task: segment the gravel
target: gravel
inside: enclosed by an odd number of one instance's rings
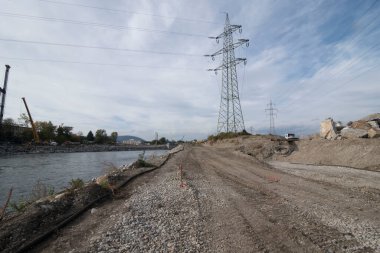
[[[123,213],[112,214],[108,220],[108,223],[113,225],[109,227],[108,231],[103,231],[99,234],[95,234],[90,240],[92,247],[89,252],[197,252],[201,252],[203,243],[200,238],[202,226],[196,199],[192,190],[188,187],[180,187],[179,173],[175,165],[171,165],[169,170],[155,179],[155,184],[145,184],[136,188],[129,199],[124,202]]]

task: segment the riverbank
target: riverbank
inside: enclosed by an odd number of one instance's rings
[[[166,145],[104,145],[99,145],[95,144],[87,145],[83,144],[79,145],[63,145],[59,146],[41,145],[22,145],[7,144],[3,145],[0,145],[0,157],[3,156],[22,154],[35,154],[42,153],[40,154],[49,153],[65,153],[88,152],[98,152],[121,151],[128,151],[151,150],[164,150],[174,148]]]
[[[378,182],[380,177],[377,172],[339,167],[317,166],[294,166],[283,162],[270,165],[250,155],[241,153],[239,149],[242,145],[227,147],[220,147],[216,145],[187,145],[184,150],[171,158],[159,169],[138,178],[119,191],[116,198],[85,212],[82,216],[36,247],[33,252],[45,253],[56,252],[168,252],[281,252],[285,253],[302,252],[362,252],[370,253],[380,252],[380,246],[378,208],[380,199]],[[265,156],[267,151],[259,152],[255,149],[248,149],[252,155]],[[267,144],[262,138],[263,148],[267,149],[271,144],[270,138]]]
[[[162,166],[173,154],[182,150],[181,145],[164,156],[155,156],[145,160],[139,160],[129,166],[123,166],[120,168],[115,168],[106,174],[86,183],[80,180],[74,180],[70,183],[71,187],[57,194],[47,196],[25,206],[17,213],[8,214],[0,223],[0,252],[25,252],[30,250],[30,247],[60,228],[96,203],[117,197],[119,189],[127,183],[138,176],[149,172]]]
[[[26,154],[8,155],[0,158],[0,203],[3,204],[10,188],[13,188],[12,202],[27,199],[37,183],[42,183],[48,186],[56,192],[61,190],[68,186],[68,182],[73,179],[79,178],[86,181],[99,176],[107,172],[108,168],[113,167],[119,167],[133,162],[144,153],[144,157],[159,156],[166,154],[168,150],[151,150],[141,151],[137,150],[135,151],[101,152],[85,152],[63,153],[48,153]]]

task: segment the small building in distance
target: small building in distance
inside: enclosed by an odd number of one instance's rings
[[[141,145],[142,143],[142,141],[141,140],[131,139],[127,139],[129,140],[124,140],[123,139],[122,144],[127,145]]]

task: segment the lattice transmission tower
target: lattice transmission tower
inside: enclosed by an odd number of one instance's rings
[[[239,132],[245,130],[243,115],[240,102],[238,84],[238,80],[236,68],[237,65],[242,62],[246,64],[246,58],[235,58],[235,49],[244,44],[249,47],[249,39],[240,39],[235,43],[233,39],[233,33],[236,31],[242,32],[242,25],[231,25],[228,14],[226,12],[226,17],[224,31],[219,35],[215,37],[208,37],[216,40],[217,44],[221,38],[223,41],[223,48],[210,55],[204,55],[212,58],[213,61],[217,55],[223,55],[223,61],[222,65],[216,68],[207,70],[217,72],[222,70],[222,84],[220,106],[218,119],[217,132]]]
[[[274,135],[276,134],[275,127],[274,116],[278,117],[277,116],[278,109],[274,108],[275,105],[271,102],[273,101],[271,99],[269,104],[267,104],[267,109],[264,110],[267,112],[269,112],[270,122],[270,126],[269,133],[270,135]]]

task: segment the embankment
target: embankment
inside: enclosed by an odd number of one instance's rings
[[[95,182],[88,182],[82,185],[72,185],[72,187],[55,195],[47,196],[25,206],[16,213],[9,214],[2,220],[0,220],[0,252],[27,252],[36,244],[40,242],[78,216],[88,209],[94,204],[106,199],[110,199],[117,194],[117,190],[135,178],[141,175],[161,167],[173,154],[182,150],[183,146],[177,146],[166,155],[159,157],[153,157],[147,161],[143,161],[139,160],[128,167],[123,167],[119,169],[114,169],[107,174],[97,178]]]
[[[369,170],[380,171],[380,139],[364,139],[360,138],[354,139],[332,140],[327,140],[318,138],[318,139],[296,141],[297,149],[288,156],[276,156],[275,159],[281,161],[285,161],[293,163],[297,163],[317,165],[327,165],[342,166]]]
[[[305,164],[318,165],[323,165],[340,166],[371,170],[376,171],[380,171],[380,138],[374,139],[366,139],[360,138],[354,139],[328,140],[317,138],[309,140],[309,139],[292,142],[288,142],[283,139],[279,139],[268,136],[244,136],[231,139],[220,140],[214,143],[208,143],[205,145],[212,145],[219,148],[234,148],[244,153],[252,156],[262,161],[269,161],[274,160]]]

